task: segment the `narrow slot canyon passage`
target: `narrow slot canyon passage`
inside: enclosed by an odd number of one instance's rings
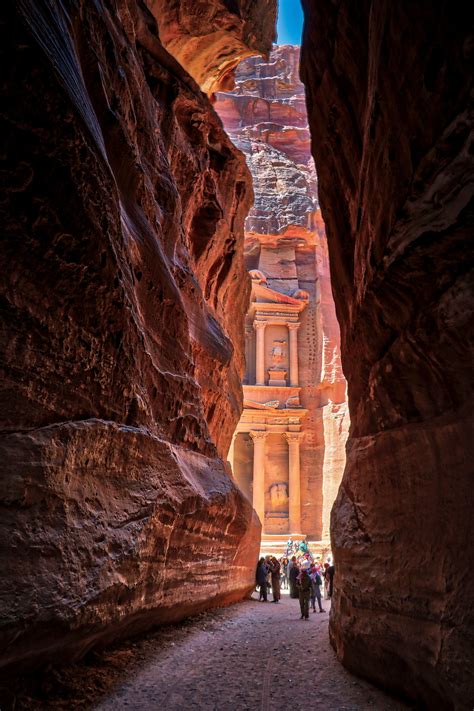
[[[360,0],[10,0],[0,6],[1,85],[6,102],[1,114],[0,397],[0,711],[39,711],[79,709],[286,709],[471,711],[474,707],[474,432],[473,425],[474,283],[473,46],[469,9],[449,2]],[[307,609],[309,599],[327,587],[332,592],[319,613]],[[287,574],[292,595],[278,587]]]

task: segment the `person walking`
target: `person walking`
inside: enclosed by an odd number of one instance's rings
[[[256,575],[256,583],[259,587],[259,601],[267,602],[267,575],[268,571],[267,567],[265,563],[265,559],[262,557],[259,561],[257,566]]]
[[[318,601],[318,605],[320,614],[326,610],[322,607],[321,596],[321,590],[322,580],[318,570],[314,565],[311,574],[310,573],[312,591],[311,592],[311,602],[313,613],[317,612],[316,611],[315,602]]]
[[[289,583],[290,597],[294,599],[298,598],[297,582],[297,578],[299,574],[299,569],[296,562],[296,558],[297,557],[293,556],[290,562],[289,566]]]
[[[327,572],[330,566],[328,562],[324,563],[324,569],[322,572],[322,574],[324,578],[324,599],[327,599],[326,600],[330,598],[329,591],[329,577],[328,572]]]
[[[276,557],[272,557],[270,560],[271,584],[272,588],[273,602],[278,603],[281,597],[280,590],[280,574],[281,566]]]
[[[335,571],[335,567],[332,563],[329,567],[326,574],[329,579],[329,588],[328,590],[329,598],[332,598],[333,594],[333,584]]]
[[[288,559],[283,557],[280,562],[281,568],[280,583],[281,581],[281,589],[288,589]]]
[[[265,559],[265,564],[267,571],[267,594],[269,593],[272,588],[271,564],[271,556],[266,554]]]
[[[308,567],[304,563],[302,569],[298,577],[298,592],[301,615],[301,619],[309,619],[309,603],[311,591],[311,580],[308,573]]]
[[[296,557],[294,555],[288,562],[287,566],[287,570],[288,576],[292,567],[296,561]]]

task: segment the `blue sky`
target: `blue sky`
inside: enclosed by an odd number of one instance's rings
[[[303,20],[303,15],[301,7],[300,0],[279,0],[278,4],[279,8],[277,26],[277,31],[278,35],[276,43],[279,45],[287,44],[300,45]]]

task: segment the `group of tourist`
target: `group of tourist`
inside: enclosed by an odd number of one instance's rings
[[[256,583],[259,588],[259,600],[267,602],[268,589],[271,588],[274,603],[279,603],[281,596],[280,591],[281,589],[282,567],[280,562],[275,557],[267,556],[265,558],[261,557],[257,565],[256,578]]]
[[[279,560],[273,556],[262,557],[258,562],[256,573],[256,583],[259,590],[259,601],[268,602],[268,590],[272,590],[273,603],[279,603],[281,596],[281,588],[289,588],[290,598],[299,599],[301,615],[301,619],[309,619],[309,606],[316,613],[316,601],[320,612],[325,612],[322,603],[321,588],[324,584],[324,595],[325,599],[331,598],[333,593],[334,566],[328,560],[324,565],[313,559],[309,551],[305,551],[299,559],[294,554],[290,560],[284,556]]]

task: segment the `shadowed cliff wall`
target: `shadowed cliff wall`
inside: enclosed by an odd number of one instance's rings
[[[327,228],[334,296],[341,329],[343,369],[348,382],[351,424],[344,478],[332,514],[332,539],[337,571],[330,629],[333,644],[344,665],[380,684],[422,700],[430,708],[471,708],[474,702],[474,602],[472,505],[473,501],[472,356],[472,248],[473,220],[472,109],[468,104],[472,83],[472,37],[467,36],[472,23],[461,5],[444,2],[313,2],[303,0],[305,19],[302,63],[319,185],[319,198]]]
[[[2,5],[3,88],[7,103],[2,129],[5,187],[2,204],[4,231],[1,261],[1,449],[0,518],[1,592],[0,665],[29,665],[78,656],[95,643],[184,616],[203,607],[240,598],[252,587],[261,527],[248,502],[234,486],[222,460],[242,407],[243,321],[249,291],[243,263],[243,222],[251,203],[251,181],[242,156],[230,143],[206,96],[159,43],[155,20],[143,3],[127,0],[88,2],[48,2],[23,0]]]

